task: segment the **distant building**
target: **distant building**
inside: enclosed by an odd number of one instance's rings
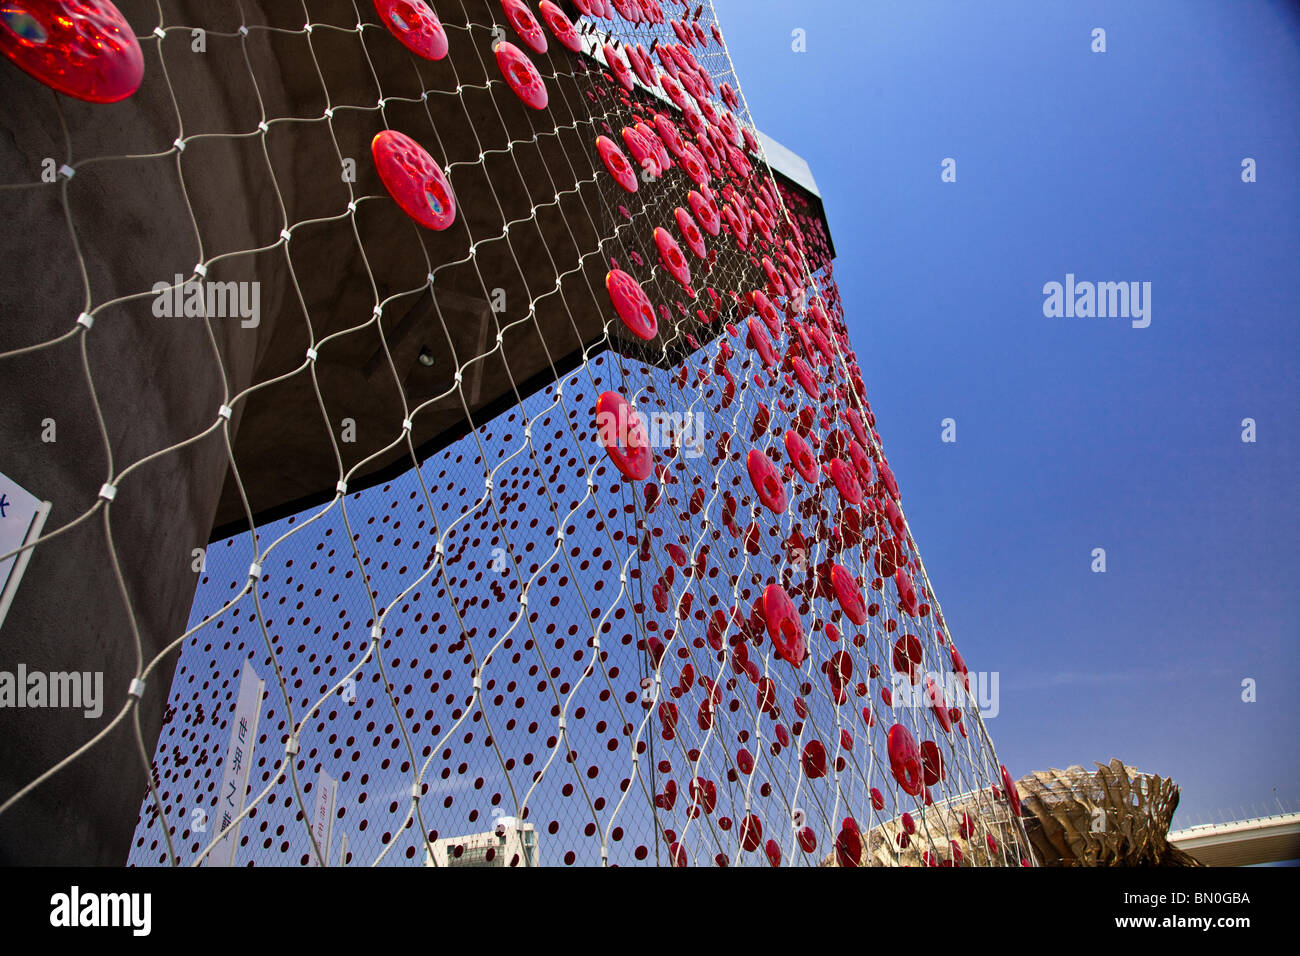
[[[500,817],[494,830],[474,834],[438,839],[426,851],[425,865],[437,867],[532,867],[538,865],[538,846],[534,824],[522,822],[513,817]]]

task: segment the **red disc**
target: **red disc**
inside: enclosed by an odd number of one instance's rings
[[[877,463],[877,469],[880,479],[884,484],[886,489],[891,497],[896,500],[900,499],[899,489],[894,476],[890,467],[886,461],[882,460]]]
[[[650,475],[652,468],[652,457],[641,417],[622,396],[615,392],[607,391],[599,396],[596,408],[597,426],[599,440],[616,467],[624,476],[636,480],[643,480]]]
[[[819,399],[820,393],[816,375],[802,358],[795,356],[792,361],[792,365],[795,375],[801,386],[809,397],[815,400]]]
[[[699,228],[686,210],[679,206],[674,209],[674,215],[679,229],[687,245],[695,256],[702,259],[706,256],[707,250],[700,232]]]
[[[655,114],[655,126],[656,132],[666,147],[677,160],[682,157],[685,144],[682,139],[681,135],[674,123],[662,114]]]
[[[911,615],[916,616],[918,609],[918,601],[913,584],[905,571],[900,567],[895,573],[895,583],[899,594],[901,606]]]
[[[920,794],[924,786],[920,752],[916,740],[908,729],[899,723],[890,728],[888,735],[888,750],[892,774],[904,791],[913,796]]]
[[[763,292],[756,290],[750,294],[754,306],[759,315],[774,335],[780,335],[780,318],[772,302]]]
[[[945,701],[941,688],[931,677],[926,677],[926,702],[933,710],[940,725],[946,733],[951,733],[952,721],[951,712]]]
[[[846,818],[836,839],[835,848],[837,864],[841,867],[857,867],[861,864],[862,848],[862,840],[860,831],[855,821],[851,818]]]
[[[615,269],[607,274],[606,285],[608,293],[615,308],[620,317],[630,330],[640,338],[649,341],[657,335],[657,322],[654,311],[648,297],[634,278],[625,272]]]
[[[832,480],[841,497],[850,504],[855,505],[860,504],[863,500],[861,488],[853,469],[843,459],[836,457],[830,463],[830,471]]]
[[[604,164],[619,185],[628,192],[636,192],[638,187],[638,180],[635,172],[624,154],[613,141],[604,136],[598,136],[596,142],[598,152]]]
[[[508,84],[518,97],[527,105],[535,109],[545,109],[548,103],[548,93],[540,74],[527,56],[516,46],[503,40],[495,48],[496,60]]]
[[[381,20],[393,35],[407,48],[423,58],[436,61],[441,59],[448,53],[448,41],[446,33],[436,13],[422,0],[373,0]]]
[[[816,461],[807,443],[793,430],[787,430],[784,437],[785,446],[788,454],[796,470],[806,481],[816,482],[817,478]]]
[[[768,634],[781,657],[797,668],[806,654],[806,644],[801,622],[792,600],[781,585],[774,583],[767,586],[763,594],[762,603],[765,624]]]
[[[683,150],[683,155],[680,160],[680,165],[697,185],[704,185],[708,183],[711,177],[708,167],[699,150],[687,143]]]
[[[543,19],[552,33],[560,43],[572,52],[581,52],[582,48],[581,40],[572,23],[559,7],[549,0],[540,0],[539,9]]]
[[[137,90],[143,77],[143,54],[129,23],[112,3],[107,0],[32,0],[0,4],[0,50],[24,71],[52,89],[78,99],[99,103],[113,103],[127,98]]]
[[[640,170],[647,173],[652,178],[657,178],[663,173],[658,159],[651,146],[638,131],[630,127],[623,127],[621,134],[625,145]]]
[[[1012,810],[1016,816],[1020,816],[1021,812],[1021,801],[1015,784],[1004,765],[1000,765],[1001,776],[1007,799]]]
[[[385,130],[375,136],[372,142],[372,156],[381,180],[398,205],[410,216],[426,228],[443,231],[453,223],[456,214],[455,203],[449,182],[441,169],[426,150],[410,137],[397,131]]]
[[[801,758],[802,769],[809,780],[824,777],[827,771],[827,754],[824,746],[819,740],[813,739],[804,746]]]
[[[609,43],[605,43],[603,47],[604,58],[619,84],[629,91],[634,89],[634,78],[631,70],[623,56]]]
[[[931,740],[926,740],[921,745],[922,767],[925,786],[934,786],[944,779],[946,772],[944,761],[937,744]]]
[[[548,47],[545,33],[530,10],[519,0],[501,0],[503,12],[518,36],[536,53],[545,53]]]
[[[711,199],[706,200],[701,193],[692,189],[688,194],[688,205],[702,229],[711,236],[718,236],[721,230],[721,218],[719,210],[715,201]]]
[[[776,362],[776,354],[762,326],[751,315],[747,320],[747,327],[752,348],[756,350],[765,366],[771,368]]]
[[[664,265],[672,276],[687,290],[691,292],[690,285],[691,277],[689,267],[684,256],[676,242],[666,230],[656,227],[653,235],[659,254]]]
[[[867,618],[866,609],[862,598],[861,589],[851,573],[839,563],[833,563],[831,570],[832,585],[838,601],[845,613],[855,625],[860,626],[864,624]]]
[[[776,514],[784,513],[787,506],[786,493],[780,476],[780,472],[769,458],[760,449],[751,449],[747,456],[747,470],[760,501]]]

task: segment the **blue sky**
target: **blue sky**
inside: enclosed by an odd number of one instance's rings
[[[826,203],[851,335],[910,522],[955,637],[973,669],[1000,671],[1001,713],[988,724],[1000,756],[1013,773],[1116,758],[1177,780],[1184,790],[1177,824],[1300,801],[1297,611],[1298,344],[1296,316],[1300,253],[1300,13],[1282,3],[870,2],[716,0],[715,5],[756,123],[810,162]],[[1152,282],[1152,323],[1142,330],[1119,318],[1045,318],[1043,284],[1077,280]],[[941,420],[956,419],[957,442],[940,442]],[[1258,182],[1240,181],[1244,157],[1256,159]],[[957,160],[957,182],[940,182],[940,163]],[[1106,29],[1106,53],[1090,51],[1095,27]],[[1089,569],[1097,547],[1106,548],[1106,574]],[[1257,442],[1241,441],[1246,416],[1257,421]],[[1256,703],[1241,701],[1245,678],[1257,681]],[[806,53],[791,50],[795,28],[806,31]]]

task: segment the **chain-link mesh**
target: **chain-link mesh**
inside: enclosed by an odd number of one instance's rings
[[[156,117],[163,147],[127,143],[118,155],[78,156],[74,131],[62,126],[61,218],[22,203],[48,183],[10,183],[0,195],[32,230],[104,228],[80,219],[75,186],[85,171],[167,163],[180,181],[189,219],[147,238],[153,248],[197,244],[193,273],[99,300],[81,260],[84,307],[60,336],[30,343],[11,330],[0,363],[45,350],[77,348],[108,463],[102,494],[82,509],[61,505],[35,548],[87,521],[103,521],[143,685],[176,667],[156,748],[141,730],[136,697],[117,698],[116,719],[0,807],[2,814],[127,721],[150,762],[130,864],[202,864],[237,825],[236,865],[424,863],[442,865],[1015,863],[1030,855],[974,698],[947,677],[964,674],[903,515],[849,341],[823,229],[796,187],[769,169],[711,7],[628,1],[571,5],[582,50],[570,53],[552,29],[544,56],[528,48],[530,25],[500,3],[436,3],[451,55],[432,63],[403,48],[382,16],[409,15],[412,3],[233,4],[205,15],[157,3],[156,28],[140,34],[150,82],[166,84],[175,115]],[[146,322],[159,297],[247,273],[279,310],[275,335],[294,339],[294,362],[252,374],[229,359],[237,318],[195,316],[222,391],[215,419],[171,443],[125,459],[105,426],[91,360],[102,323]],[[137,470],[217,436],[229,470],[216,523],[226,535],[207,548],[187,628],[147,654],[113,540],[113,511],[132,495]],[[289,383],[310,389],[319,419],[299,426],[329,477],[317,502],[278,518],[247,477],[278,449],[239,443]],[[455,225],[435,234],[404,217],[371,169],[370,140],[385,128],[411,135],[443,169],[455,195]],[[221,207],[187,198],[206,194],[186,160],[218,149],[256,195],[258,245],[227,248]],[[220,785],[245,661],[265,682],[242,813],[224,813]],[[226,82],[250,90],[257,116],[210,108],[174,86],[199,29]],[[626,428],[603,448],[596,404],[609,391],[633,403],[646,429],[653,470],[642,480],[624,476],[611,458],[630,452]],[[368,389],[391,396],[381,434],[332,399],[325,358],[345,352],[365,362]],[[633,275],[652,303],[657,334],[643,341],[621,320],[602,279],[610,269]],[[523,105],[494,53],[505,40],[536,64],[549,101],[543,110]],[[596,149],[602,135],[632,164],[636,191],[621,186]],[[412,436],[461,418],[464,435],[430,453]],[[327,831],[313,827],[322,772],[338,782]],[[348,168],[362,167],[317,192],[303,188],[304,167]],[[267,64],[290,55],[316,72],[268,83]],[[346,64],[370,76],[375,97],[332,82]],[[444,388],[413,385],[422,367],[443,374]],[[922,808],[957,800],[974,821]],[[480,396],[495,376],[504,397],[495,407]],[[793,600],[788,630],[776,585]],[[128,15],[138,33],[148,11]]]

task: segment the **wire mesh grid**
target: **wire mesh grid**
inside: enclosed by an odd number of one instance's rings
[[[543,29],[505,3],[437,3],[451,55],[431,65],[397,43],[385,3],[238,4],[205,14],[157,3],[155,28],[139,37],[175,111],[157,124],[168,147],[81,158],[56,96],[64,152],[58,202],[80,265],[85,304],[67,332],[3,352],[0,362],[54,349],[77,349],[108,465],[98,498],[27,546],[38,547],[86,521],[102,522],[134,645],[136,681],[102,729],[0,805],[2,815],[127,721],[149,774],[128,862],[201,865],[233,842],[236,865],[870,864],[888,862],[1019,864],[1030,852],[974,697],[951,676],[964,673],[900,506],[849,340],[821,228],[767,164],[711,5],[576,3],[576,53],[552,30],[545,57],[527,42]],[[128,322],[207,277],[255,276],[293,320],[297,360],[272,371],[230,359],[238,323],[196,310],[222,390],[215,419],[173,443],[130,458],[107,428],[91,363],[100,322]],[[222,444],[236,516],[206,551],[187,628],[163,641],[142,636],[113,541],[114,516],[143,466],[214,437]],[[89,169],[162,163],[174,169],[189,219],[152,244],[198,246],[193,272],[99,301],[93,293],[73,186]],[[319,502],[282,517],[265,517],[238,438],[259,398],[292,380],[310,383],[319,417],[310,441],[335,474]],[[442,167],[456,197],[456,225],[436,234],[405,219],[373,173],[363,144],[385,128],[409,133]],[[370,376],[393,397],[382,434],[348,440],[348,407],[328,404],[321,358],[339,346],[370,357]],[[256,186],[255,247],[223,248],[222,209],[205,200],[186,159],[212,147]],[[243,810],[223,813],[220,789],[245,661],[265,681]],[[597,398],[609,391],[626,398],[649,430],[653,472],[639,482],[620,473],[598,437]],[[247,84],[257,116],[208,109],[175,83],[199,29],[226,82]],[[601,280],[613,268],[634,275],[655,309],[656,336],[629,334]],[[526,48],[549,97],[544,109],[526,107],[496,55],[503,41]],[[419,306],[431,317],[419,360],[442,372],[442,388],[413,388],[402,323]],[[650,147],[631,192],[600,159],[596,137],[633,148]],[[808,656],[783,660],[772,584],[791,595]],[[142,694],[174,669],[156,748],[141,727]],[[468,423],[465,435],[429,454],[416,443],[423,421],[450,415]],[[363,166],[318,195],[293,182],[303,163],[344,169]],[[911,779],[886,741],[894,727],[922,745]],[[289,52],[315,69],[274,88],[265,71]],[[920,822],[881,850],[867,837],[910,809]],[[505,412],[476,400],[489,365],[505,383]],[[750,466],[755,448],[772,461],[782,507]],[[960,799],[978,826],[919,808]],[[337,781],[324,830],[313,826],[326,777]],[[706,246],[703,256],[660,245],[655,230]],[[516,380],[525,347],[548,385]],[[816,464],[806,477],[786,434],[801,436]],[[379,463],[395,464],[390,480],[355,490]],[[36,182],[5,185],[4,199],[50,188]],[[331,83],[353,68],[371,83]]]

